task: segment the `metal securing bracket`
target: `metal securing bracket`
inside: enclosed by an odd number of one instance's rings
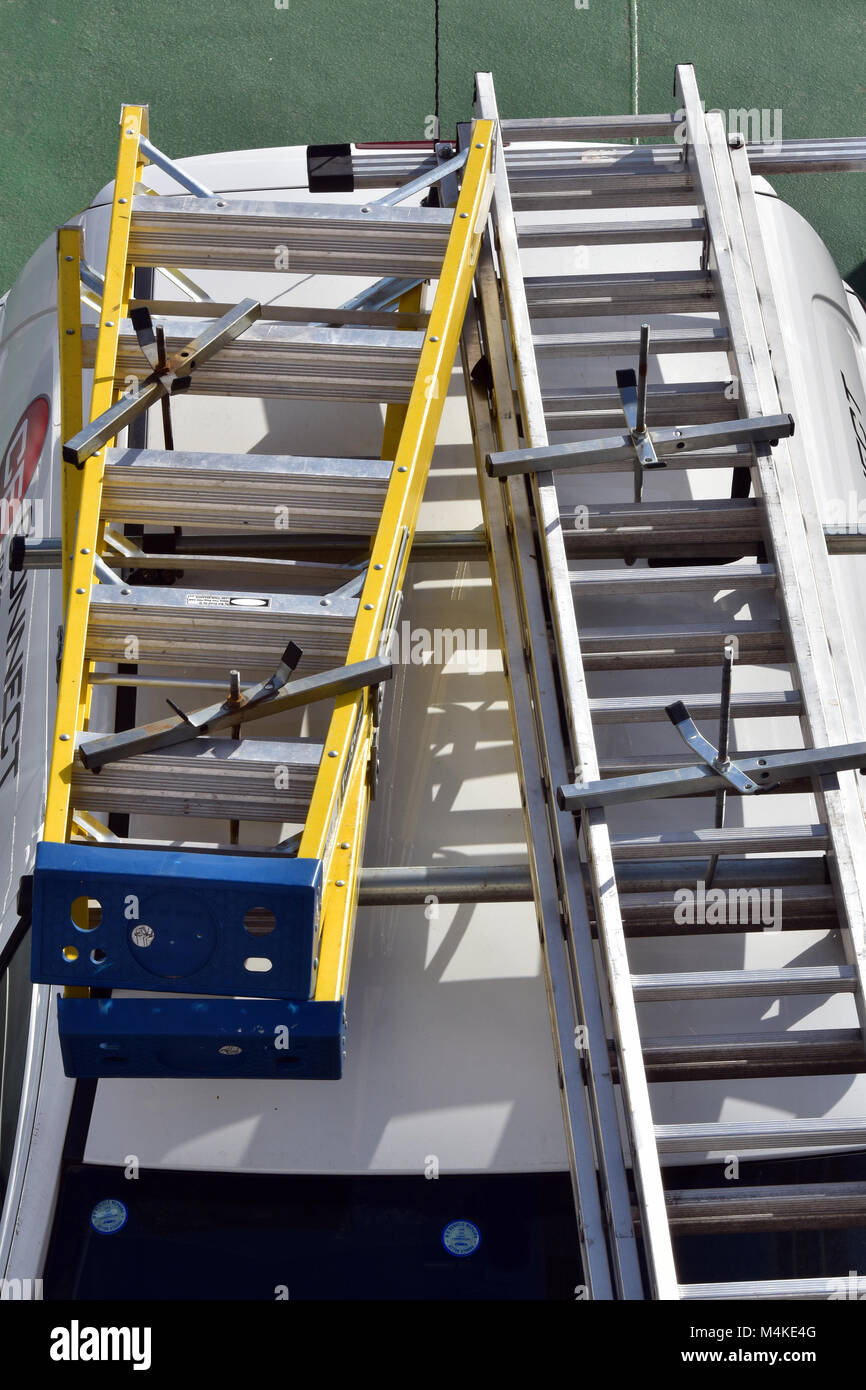
[[[192,373],[200,363],[206,361],[230,341],[237,337],[261,317],[262,307],[258,301],[248,298],[238,304],[160,366],[161,357],[148,310],[133,310],[133,325],[143,352],[154,369],[133,396],[121,398],[64,444],[62,452],[63,459],[79,468],[106,443],[163,397],[188,388]]]
[[[854,769],[866,774],[866,742],[762,755],[749,752],[723,769],[716,765],[717,750],[698,732],[682,702],[676,702],[667,712],[674,711],[683,727],[679,732],[704,760],[701,764],[591,782],[561,785],[557,791],[557,802],[561,809],[576,812],[613,805],[687,795],[706,795],[724,788],[748,794],[767,790],[786,781],[825,776],[836,772]]]
[[[488,475],[498,478],[541,471],[580,470],[594,471],[599,467],[634,460],[635,442],[631,432],[598,439],[492,453],[485,456]],[[753,417],[715,423],[677,426],[646,430],[646,439],[658,456],[660,465],[664,466],[664,455],[708,449],[723,448],[741,443],[778,443],[779,439],[794,434],[794,421],[790,413]]]
[[[642,323],[640,331],[639,360],[637,374],[631,369],[616,371],[616,378],[621,404],[629,430],[629,435],[634,451],[634,501],[639,503],[642,499],[644,469],[649,468],[661,468],[666,466],[663,460],[659,459],[646,423],[646,412],[650,326]]]
[[[266,681],[243,691],[237,686],[237,696],[187,714],[177,710],[175,716],[81,743],[79,753],[83,765],[95,773],[109,763],[184,742],[203,734],[209,734],[253,720],[354,691],[390,679],[392,666],[379,658],[331,669],[292,683],[284,690],[301,654],[295,643],[289,643],[275,674]]]

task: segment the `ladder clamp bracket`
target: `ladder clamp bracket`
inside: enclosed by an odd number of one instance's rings
[[[213,734],[225,728],[379,684],[390,678],[393,668],[389,662],[375,658],[322,672],[288,684],[294,652],[300,660],[300,650],[290,642],[275,675],[242,693],[236,703],[230,699],[187,714],[178,711],[174,716],[117,733],[84,741],[78,749],[83,766],[95,773],[107,764],[188,741],[202,734]]]
[[[152,345],[143,319],[139,318],[139,341],[150,365],[157,364],[157,369],[141,382],[132,396],[123,396],[63,445],[63,460],[79,468],[104,445],[163,396],[187,388],[192,372],[261,317],[261,304],[252,298],[241,302],[208,327],[196,338],[166,360],[164,372],[158,368],[159,357],[155,337]],[[150,316],[149,311],[145,309],[132,313]]]
[[[539,471],[592,470],[621,462],[626,465],[634,460],[635,446],[631,433],[625,433],[604,438],[492,453],[485,456],[488,475],[500,478]],[[697,450],[723,448],[741,443],[768,443],[772,445],[794,433],[794,420],[790,414],[778,414],[713,423],[655,428],[645,433],[664,466],[664,456]]]
[[[731,788],[745,794],[752,794],[738,780],[755,783],[755,791],[767,791],[787,781],[826,776],[845,770],[857,770],[862,774],[866,773],[866,742],[839,745],[817,749],[803,749],[762,755],[751,752],[741,755],[736,765],[730,764],[722,770],[712,760],[717,750],[695,730],[698,740],[705,745],[709,758],[696,746],[703,760],[700,764],[589,782],[561,785],[556,792],[559,808],[576,813],[595,808],[686,795],[707,795],[724,788]],[[688,711],[680,704],[669,707],[679,714],[681,707],[689,724]],[[693,740],[684,733],[687,742],[694,748]]]
[[[621,404],[629,431],[629,435],[634,451],[634,499],[636,503],[642,500],[644,469],[666,467],[664,461],[659,459],[646,423],[646,408],[650,328],[648,324],[642,324],[640,331],[640,349],[637,375],[633,369],[616,371],[616,381]]]
[[[720,756],[719,752],[705,736],[700,733],[685,704],[680,700],[666,707],[665,712],[686,744],[693,749],[706,764],[717,772],[731,788],[743,794],[754,794],[760,790],[757,784],[733,762],[725,756]]]

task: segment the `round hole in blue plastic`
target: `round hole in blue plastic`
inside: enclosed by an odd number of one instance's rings
[[[263,907],[253,907],[246,912],[243,919],[243,925],[248,934],[254,937],[262,937],[270,935],[276,928],[276,919],[274,914],[270,909]]]
[[[92,931],[101,925],[103,916],[102,904],[97,900],[81,894],[72,901],[70,908],[70,917],[73,924],[81,931]]]

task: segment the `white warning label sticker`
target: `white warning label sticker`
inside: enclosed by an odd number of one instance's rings
[[[271,597],[256,595],[228,595],[209,592],[187,593],[185,600],[187,606],[213,607],[224,608],[233,607],[247,609],[266,609],[271,607]]]

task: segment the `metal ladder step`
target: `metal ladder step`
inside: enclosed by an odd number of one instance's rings
[[[708,423],[738,418],[737,402],[730,396],[730,382],[723,381],[657,385],[648,387],[647,415],[650,426],[672,426]],[[599,391],[588,388],[573,389],[549,388],[542,391],[546,422],[549,430],[593,430],[616,429],[622,425],[622,410],[617,390]]]
[[[740,1186],[736,1183],[723,1188],[669,1190],[665,1196],[673,1232],[678,1235],[710,1234],[716,1232],[751,1232],[776,1229],[783,1220],[785,1230],[808,1230],[841,1228],[866,1224],[866,1182],[842,1182],[834,1184],[808,1183],[773,1186]]]
[[[685,161],[682,145],[655,148],[611,146],[572,151],[555,148],[512,152],[506,159],[515,213],[530,211],[665,208],[684,206],[697,207],[699,203],[691,165]]]
[[[331,531],[368,536],[377,527],[392,466],[391,461],[258,454],[225,454],[108,448],[102,496],[102,516],[107,521],[190,527],[250,528],[267,534],[281,522],[290,531]]]
[[[438,278],[452,223],[451,210],[403,206],[276,202],[246,199],[137,196],[133,201],[129,249],[130,262],[140,266],[179,266],[185,269],[276,271],[281,253],[292,274],[397,275]]]
[[[776,583],[775,567],[769,564],[704,566],[646,569],[636,567],[625,572],[614,570],[576,570],[568,572],[570,583],[577,599],[619,596],[640,592],[641,596],[662,593],[714,593],[746,586],[750,589],[772,589]]]
[[[788,967],[776,970],[752,969],[719,971],[641,974],[632,977],[635,996],[639,1003],[667,1001],[759,997],[775,997],[855,992],[857,986],[856,973],[851,966],[826,965],[809,967]]]
[[[611,836],[614,858],[656,860],[666,857],[688,858],[692,856],[702,858],[714,854],[763,854],[808,852],[813,850],[825,853],[829,844],[827,828],[820,824],[798,826],[762,827],[728,826],[716,828],[662,831],[643,834],[615,834]]]
[[[229,738],[199,738],[163,752],[150,752],[106,765],[97,775],[87,771],[76,757],[72,779],[72,798],[75,808],[96,813],[117,810],[160,817],[183,816],[291,823],[304,821],[324,746],[313,740],[272,741],[245,739],[239,742]]]
[[[207,550],[209,537],[199,536],[199,551],[184,545],[181,550],[161,551],[150,544],[155,540],[171,542],[176,539],[173,535],[157,538],[150,536],[144,538],[144,547],[138,554],[107,551],[104,558],[109,567],[120,567],[138,575],[151,573],[155,570],[183,573],[215,574],[219,581],[298,593],[336,589],[357,579],[357,571],[345,565],[261,555],[240,556],[227,554],[216,547]],[[266,545],[272,538],[265,534],[257,537]]]
[[[671,701],[663,696],[643,695],[642,696],[602,697],[590,699],[590,707],[594,721],[601,724],[616,724],[646,722],[662,722],[666,720],[666,707]],[[798,691],[735,693],[730,697],[731,718],[759,718],[799,716],[802,711],[802,698]],[[699,693],[680,696],[694,717],[718,717],[722,700],[718,694]]]
[[[714,545],[725,542],[742,544],[762,542],[763,538],[763,509],[757,498],[727,500],[643,502],[610,502],[585,504],[582,510],[562,515],[568,532],[567,543],[584,547],[606,538],[626,542],[666,544],[699,547],[706,553],[706,539]]]
[[[590,223],[569,221],[560,223],[544,224],[524,222],[517,229],[521,249],[545,248],[563,246],[644,244],[702,241],[706,234],[706,224],[702,217],[692,218],[677,218]]]
[[[537,357],[594,357],[621,356],[636,357],[639,349],[640,330],[590,333],[533,334],[533,344]],[[714,324],[706,326],[684,324],[682,329],[659,329],[652,336],[653,353],[726,352],[730,345],[729,333],[724,326]]]
[[[549,140],[554,141],[584,141],[663,137],[673,137],[675,131],[682,123],[682,117],[675,114],[641,114],[628,115],[588,116],[525,119],[517,118],[502,119],[500,124],[504,140],[510,142]]]
[[[245,678],[253,672],[272,672],[288,639],[302,647],[305,675],[344,663],[357,607],[356,598],[321,598],[308,594],[285,595],[238,591],[184,590],[168,587],[97,585],[93,589],[85,652],[90,660],[101,662],[129,662],[131,639],[135,639],[135,660],[146,666],[193,666],[198,670],[226,675],[229,667],[238,667]]]
[[[412,332],[346,328],[329,329],[278,323],[256,324],[194,371],[194,389],[197,394],[214,395],[389,402],[409,401],[424,335]],[[120,335],[115,371],[115,385],[120,389],[128,388],[131,377],[147,378],[149,367],[131,330]],[[205,319],[166,319],[166,348],[169,354],[179,352],[207,326]],[[83,330],[84,366],[92,368],[95,354],[96,328]]]
[[[625,272],[605,275],[527,276],[525,280],[527,304],[531,315],[538,317],[618,316],[700,312],[712,310],[717,301],[713,280],[708,272],[697,271]]]
[[[593,178],[590,171],[566,166],[536,177],[526,173],[517,177],[522,186],[513,191],[514,212],[600,211],[608,209],[694,207],[698,202],[690,175],[676,169],[637,173],[630,175],[618,172],[602,173]]]
[[[773,1301],[790,1300],[811,1301],[833,1297],[858,1299],[866,1295],[866,1276],[841,1273],[836,1277],[824,1276],[809,1278],[756,1281],[749,1280],[717,1283],[685,1284],[679,1286],[679,1298],[685,1301],[736,1301],[740,1300],[759,1301]]]
[[[730,634],[738,636],[740,664],[774,665],[787,663],[786,647],[780,621],[750,620],[696,625],[684,624],[632,627],[625,630],[595,627],[581,628],[580,641],[586,671],[625,669],[670,669],[692,666],[720,666],[726,637]]]
[[[335,327],[355,327],[423,331],[429,322],[429,314],[425,312],[412,313],[395,309],[370,310],[322,305],[290,305],[272,302],[262,305],[259,323],[277,322]],[[129,302],[129,310],[147,308],[153,318],[168,320],[196,317],[200,319],[220,318],[236,307],[229,302],[208,300],[198,301],[144,298],[134,297]]]
[[[694,179],[690,164],[685,160],[683,144],[632,147],[614,144],[607,144],[565,149],[556,145],[529,150],[510,150],[505,155],[512,193],[533,188],[554,188],[570,180],[579,187],[591,185],[603,192],[617,188],[628,192],[644,189],[656,184],[663,187],[694,188]]]
[[[866,1118],[842,1116],[783,1120],[712,1122],[660,1125],[655,1127],[657,1145],[661,1154],[726,1151],[741,1149],[771,1150],[778,1148],[866,1147]]]

